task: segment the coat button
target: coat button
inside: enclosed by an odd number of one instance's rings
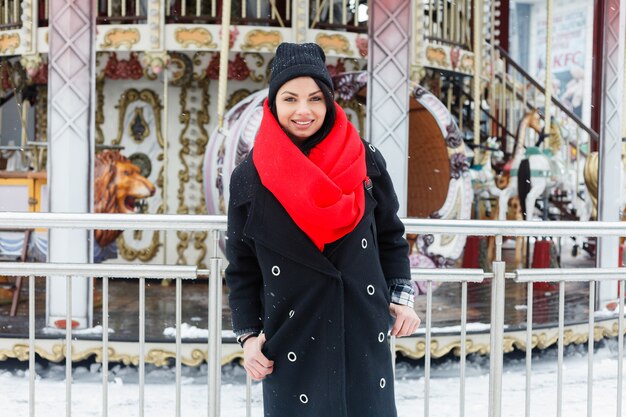
[[[367,292],[369,295],[373,295],[375,293],[375,289],[373,285],[368,285],[367,288]]]
[[[382,332],[380,332],[378,336],[378,341],[382,343],[385,339],[385,334]]]
[[[299,398],[300,398],[300,401],[304,404],[308,403],[308,398],[305,394],[301,394]]]
[[[279,276],[280,274],[280,268],[276,265],[272,267],[271,271],[274,276]]]
[[[382,378],[380,379],[380,383],[379,383],[381,388],[384,388],[386,384],[386,382],[384,378]]]
[[[364,237],[361,242],[362,247],[363,249],[367,248],[368,243],[366,239]]]
[[[289,318],[292,318],[294,316],[295,312],[296,311],[292,310],[289,312]]]
[[[294,362],[295,362],[297,358],[295,353],[293,352],[289,352],[287,356],[289,361]]]
[[[371,144],[368,145],[370,149],[372,152],[376,152],[376,148]]]

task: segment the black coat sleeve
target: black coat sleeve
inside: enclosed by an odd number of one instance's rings
[[[260,331],[262,327],[261,318],[263,314],[263,308],[261,298],[261,292],[263,287],[262,274],[256,257],[256,253],[253,242],[244,236],[244,229],[248,216],[250,202],[241,203],[243,188],[239,185],[246,184],[244,179],[240,178],[243,170],[235,170],[231,178],[226,245],[226,255],[228,262],[226,270],[226,282],[229,288],[229,305],[232,313],[233,331],[238,334],[250,331]]]
[[[408,256],[409,248],[408,244],[404,237],[404,226],[397,214],[399,205],[390,175],[387,171],[385,159],[377,149],[373,150],[366,145],[367,150],[381,175],[372,176],[373,187],[372,191],[378,205],[374,209],[380,260],[384,274],[390,286],[394,284],[410,284],[410,268]]]

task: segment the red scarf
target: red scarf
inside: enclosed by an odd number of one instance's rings
[[[342,108],[335,103],[336,113],[336,120],[328,136],[312,149],[308,158],[288,137],[274,117],[265,101],[263,118],[254,144],[253,159],[262,183],[278,200],[292,219],[322,252],[324,245],[333,242],[351,232],[356,226],[363,216],[365,203],[363,182],[366,176],[365,150],[362,142],[354,126],[349,122]]]

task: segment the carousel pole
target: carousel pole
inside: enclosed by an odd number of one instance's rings
[[[226,98],[227,83],[228,71],[228,58],[229,52],[230,30],[231,8],[231,0],[224,0],[223,4],[222,13],[221,41],[220,62],[218,89],[217,116],[218,114],[218,128],[222,130],[224,121]]]
[[[546,44],[545,89],[544,118],[544,133],[548,135],[550,134],[551,122],[552,90],[553,92],[552,81],[553,76],[552,73],[552,44],[553,18],[552,20],[553,12],[553,0],[547,0],[546,21]]]
[[[481,87],[480,89],[482,70],[482,44],[483,40],[482,35],[482,14],[483,0],[474,0],[473,5],[473,14],[472,18],[473,24],[473,30],[474,72],[472,87],[473,87],[474,117],[473,123],[474,145],[480,145],[480,130],[481,108]]]

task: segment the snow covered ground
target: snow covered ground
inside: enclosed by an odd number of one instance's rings
[[[615,416],[617,400],[617,340],[601,342],[594,357],[594,383],[593,416]],[[566,347],[564,374],[563,417],[587,416],[587,364],[586,345]],[[440,417],[459,416],[459,362],[455,359],[444,359],[432,365],[430,387],[430,415]],[[531,416],[556,416],[557,350],[551,349],[540,352],[533,360]],[[50,417],[65,416],[65,370],[61,364],[48,364],[44,366],[37,364],[36,415]],[[72,415],[82,417],[100,416],[102,394],[100,364],[76,367],[73,374],[72,397]],[[152,417],[175,416],[175,402],[174,369],[158,368],[146,366],[145,415]],[[424,416],[424,366],[400,362],[397,368],[396,391],[399,417]],[[129,417],[138,415],[138,371],[134,368],[112,365],[110,370],[109,403],[109,415]],[[8,370],[7,362],[0,362],[0,415],[4,417],[28,416],[28,372],[17,369],[23,363]],[[466,416],[474,417],[487,416],[489,378],[488,357],[468,357],[466,389]],[[525,365],[523,355],[506,356],[503,379],[503,417],[524,416],[525,390]],[[207,416],[207,402],[206,367],[183,368],[182,415],[186,417]],[[226,365],[222,373],[222,417],[245,417],[245,375],[242,368],[236,365]],[[252,389],[253,417],[262,417],[262,397],[260,384],[254,383]]]

